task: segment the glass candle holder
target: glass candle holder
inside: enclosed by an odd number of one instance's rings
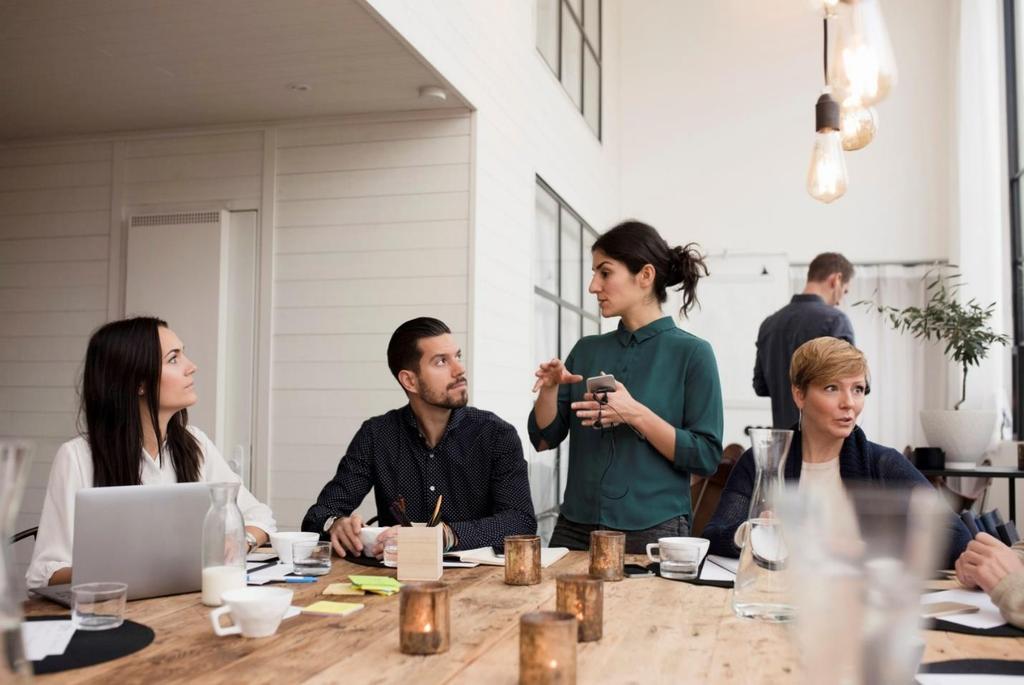
[[[504,537],[505,575],[505,583],[511,585],[532,585],[541,583],[541,547],[539,535],[517,535]]]
[[[404,584],[399,594],[400,604],[400,649],[401,653],[424,655],[441,653],[447,651],[450,645],[449,587],[443,582],[411,582]]]
[[[625,536],[624,532],[600,530],[590,532],[590,554],[589,575],[593,577],[608,581],[621,581],[624,577],[624,558]]]
[[[522,614],[520,621],[520,685],[567,685],[576,683],[576,660],[577,622],[574,613],[541,611]]]
[[[578,631],[577,638],[579,642],[587,642],[601,639],[603,632],[603,580],[586,575],[578,574],[562,574],[556,578],[556,607],[558,611],[573,614],[577,617]]]

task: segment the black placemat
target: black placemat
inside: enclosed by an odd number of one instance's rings
[[[963,674],[980,675],[999,675],[1024,676],[1024,661],[991,659],[960,659],[955,660],[935,662],[921,665],[919,673]]]
[[[368,557],[360,555],[348,555],[342,559],[357,565],[369,567],[385,568],[385,566],[382,559],[380,559],[373,557]]]
[[[48,656],[39,661],[31,662],[36,675],[55,673],[93,665],[109,661],[138,652],[154,641],[155,633],[150,627],[126,619],[123,624],[117,628],[103,631],[89,631],[77,630],[72,637],[64,654]],[[30,617],[25,621],[70,620],[69,615],[58,616]]]
[[[729,589],[734,588],[734,581],[712,580],[703,580],[699,578],[700,572],[703,568],[703,563],[707,563],[705,558],[705,562],[702,562],[697,578],[689,579],[667,578],[661,575],[660,570],[660,564],[657,562],[653,562],[647,565],[648,570],[652,571],[659,577],[668,580],[687,583],[695,585],[708,586]]]
[[[1013,626],[1009,624],[986,629],[974,628],[951,622],[940,619],[932,619],[931,623],[926,625],[927,629],[979,636],[996,637],[1024,637],[1024,630]]]

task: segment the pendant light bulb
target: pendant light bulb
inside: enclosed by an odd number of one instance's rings
[[[886,97],[897,82],[897,71],[890,40],[878,0],[849,0],[850,7],[839,23],[837,37],[829,82],[844,102],[852,97],[866,106],[876,104]]]
[[[853,151],[861,149],[869,144],[873,139],[877,131],[878,116],[875,108],[863,105],[854,99],[847,99],[841,107],[840,120],[840,131],[843,149],[847,151]]]
[[[842,196],[847,188],[847,173],[839,127],[839,105],[830,95],[828,87],[818,100],[815,109],[816,115],[815,138],[807,180],[807,189],[810,195],[821,202],[829,203]]]

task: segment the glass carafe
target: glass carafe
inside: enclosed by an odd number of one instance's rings
[[[0,441],[0,682],[9,683],[27,682],[32,676],[31,664],[25,657],[21,631],[21,598],[18,591],[20,586],[14,573],[13,550],[9,542],[13,535],[14,524],[29,469],[32,451],[28,443]]]
[[[210,483],[209,487],[211,503],[203,524],[202,587],[202,603],[209,606],[216,606],[222,603],[221,596],[225,591],[246,587],[246,557],[247,551],[243,516],[236,502],[241,483]]]
[[[748,517],[742,536],[741,552],[733,592],[733,610],[739,616],[771,621],[789,621],[793,616],[793,606],[789,596],[786,573],[788,554],[781,524],[776,508],[783,483],[783,469],[793,435],[791,430],[754,429],[750,431],[756,468],[756,475]]]

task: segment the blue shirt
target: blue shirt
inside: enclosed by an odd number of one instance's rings
[[[302,522],[302,530],[321,533],[328,517],[350,516],[373,487],[380,526],[397,525],[389,509],[390,504],[401,496],[405,498],[407,515],[415,523],[430,519],[438,495],[443,495],[441,516],[458,538],[457,549],[473,549],[486,546],[502,546],[506,535],[536,534],[536,522],[521,441],[513,427],[490,412],[468,407],[452,410],[445,432],[433,449],[426,444],[411,407],[407,406],[365,421],[354,437],[333,478],[324,487]]]
[[[620,530],[643,530],[680,515],[691,516],[690,473],[709,474],[715,471],[722,455],[723,410],[720,382],[713,350],[707,342],[678,328],[671,317],[663,317],[631,333],[621,323],[615,332],[581,338],[565,361],[568,370],[585,378],[606,372],[614,375],[636,399],[676,429],[674,461],[670,461],[625,425],[602,429],[585,427],[570,409],[571,402],[582,401],[586,383],[564,384],[559,389],[557,415],[550,425],[540,429],[533,411],[529,417],[528,431],[535,448],[543,441],[550,449],[569,436],[569,461],[567,483],[561,513],[574,523],[597,524]]]
[[[757,396],[770,396],[772,405],[773,428],[788,429],[795,427],[800,414],[793,401],[789,377],[790,361],[795,350],[807,341],[820,337],[837,337],[854,344],[854,335],[851,323],[844,313],[836,307],[827,304],[820,296],[813,294],[798,294],[793,296],[790,303],[764,320],[760,327],[757,339],[757,351],[753,377],[753,387]]]

